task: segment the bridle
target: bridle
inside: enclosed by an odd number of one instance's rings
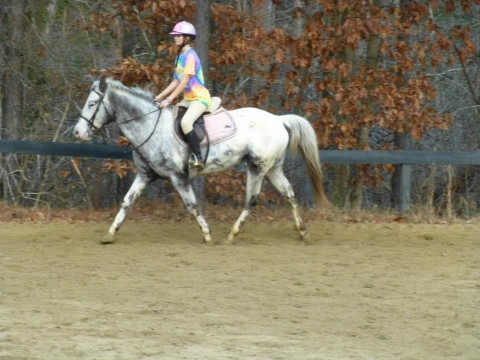
[[[90,118],[90,120],[81,114],[80,113],[80,117],[86,121],[89,126],[89,130],[98,130],[102,129],[94,125],[95,118],[102,104],[108,117],[108,121],[103,124],[102,123],[102,127],[110,123],[115,121],[115,119],[110,113],[105,105],[104,100],[107,91],[108,83],[107,85],[105,79],[103,76],[100,80],[99,90],[103,92],[99,92],[95,89],[91,89],[100,97],[97,107]],[[147,115],[151,114],[155,112],[159,112],[155,125],[152,131],[148,137],[139,145],[133,148],[134,152],[137,150],[150,140],[154,133],[158,125],[160,118],[162,108],[157,109],[152,111],[135,117],[122,122],[117,124],[119,125],[131,122],[139,119]]]
[[[106,94],[107,86],[105,79],[103,76],[100,80],[99,88],[101,92],[99,92],[93,88],[92,91],[96,93],[100,98],[98,102],[98,105],[90,118],[90,120],[81,114],[80,113],[80,117],[86,121],[89,126],[89,130],[100,130],[100,127],[95,126],[94,122],[97,114],[103,104],[103,106],[105,111],[108,117],[108,121],[102,125],[102,127],[114,121],[114,117],[110,114],[105,104],[104,103],[104,99]]]

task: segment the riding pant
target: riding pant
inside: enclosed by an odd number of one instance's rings
[[[208,108],[201,102],[196,100],[190,101],[183,100],[176,105],[178,106],[187,107],[187,110],[181,121],[181,126],[184,134],[190,133],[193,129],[193,124]]]

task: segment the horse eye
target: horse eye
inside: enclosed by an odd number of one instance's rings
[[[96,103],[94,102],[90,102],[89,105],[90,108],[96,105]]]

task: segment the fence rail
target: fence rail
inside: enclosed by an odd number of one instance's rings
[[[389,151],[380,150],[376,151],[343,150],[319,150],[321,159],[323,163],[367,164],[394,164],[425,165],[429,164],[446,165],[480,165],[480,151]]]
[[[393,164],[401,166],[401,197],[400,211],[405,212],[409,209],[411,182],[411,165],[426,165],[430,164],[445,165],[480,165],[480,151],[375,151],[343,150],[320,150],[319,152],[322,163],[363,164]],[[59,143],[34,141],[0,140],[0,153],[8,153],[62,156],[125,159],[132,160],[132,153],[129,148],[110,145],[101,145],[77,143]]]
[[[65,156],[80,157],[106,158],[117,159],[132,159],[132,153],[129,148],[110,145],[101,145],[78,143],[64,143],[52,142],[30,141],[8,140],[0,140],[0,153],[32,154],[39,155]]]

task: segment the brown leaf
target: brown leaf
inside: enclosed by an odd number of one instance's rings
[[[445,10],[446,12],[450,12],[455,11],[455,5],[454,0],[447,0],[445,4]]]
[[[117,137],[115,141],[118,146],[126,146],[130,145],[130,143],[128,139],[126,137],[120,136],[121,137]]]

